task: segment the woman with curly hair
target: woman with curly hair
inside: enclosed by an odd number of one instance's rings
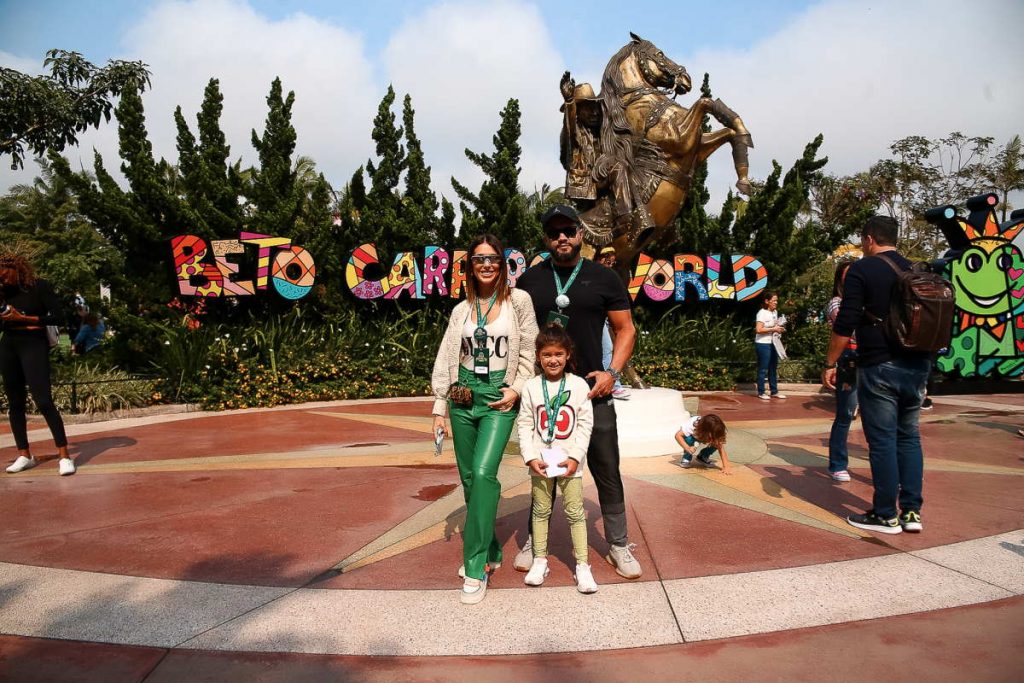
[[[60,324],[59,313],[62,307],[49,282],[36,278],[32,266],[24,256],[4,252],[0,257],[0,286],[2,290],[0,306],[0,373],[8,400],[10,424],[18,452],[18,458],[5,470],[9,473],[17,473],[34,467],[39,463],[30,453],[26,427],[27,386],[38,409],[45,419],[59,453],[59,471],[61,475],[75,474],[75,465],[69,454],[63,421],[54,403],[51,390],[49,348],[46,326]]]

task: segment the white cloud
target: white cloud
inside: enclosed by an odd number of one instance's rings
[[[854,0],[842,0],[814,6],[777,33],[743,51],[702,51],[686,60],[695,81],[704,71],[710,72],[713,91],[743,117],[754,138],[756,149],[751,151],[751,174],[763,178],[770,172],[773,157],[787,170],[808,142],[821,131],[825,141],[820,153],[830,156],[825,170],[837,174],[856,173],[888,154],[888,146],[895,140],[915,133],[935,138],[957,130],[969,135],[992,135],[1000,145],[1022,130],[1020,111],[1024,110],[1024,45],[1016,33],[1024,18],[1024,5],[1014,1],[982,0],[970,4],[947,0],[906,0],[902,2],[868,4]],[[727,148],[712,157],[710,183],[713,196],[708,208],[716,213],[734,177]]]
[[[483,177],[464,155],[465,147],[485,154],[493,150],[492,138],[500,123],[499,112],[510,98],[518,98],[521,111],[522,187],[528,191],[546,182],[559,187],[565,178],[558,160],[558,136],[561,124],[558,82],[563,68],[563,58],[556,50],[546,26],[536,7],[516,2],[460,2],[439,4],[409,18],[392,34],[382,57],[386,73],[399,95],[410,93],[416,114],[417,135],[422,141],[435,189],[456,200],[448,178],[452,176],[475,191]]]
[[[280,21],[269,21],[242,2],[231,0],[196,0],[189,2],[170,0],[156,4],[122,37],[123,54],[148,63],[153,74],[152,87],[144,96],[147,126],[156,156],[176,160],[174,109],[179,104],[195,135],[197,131],[195,117],[201,103],[204,89],[210,77],[218,78],[225,101],[221,121],[234,160],[242,155],[244,163],[256,163],[256,154],[250,143],[251,129],[262,132],[267,111],[265,100],[274,77],[280,76],[285,93],[291,90],[296,94],[292,120],[298,132],[297,153],[312,156],[334,185],[340,186],[373,150],[369,134],[379,93],[361,38],[351,31],[298,13]],[[93,144],[103,153],[108,170],[118,169],[116,122],[82,136],[80,147],[67,150],[73,164],[91,168]],[[12,181],[0,176],[0,182],[25,182],[20,178]],[[36,170],[33,164],[27,164],[28,176]]]

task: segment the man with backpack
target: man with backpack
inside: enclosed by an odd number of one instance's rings
[[[835,386],[836,364],[851,335],[856,332],[857,343],[858,395],[862,422],[869,449],[869,458],[874,488],[872,510],[848,516],[848,522],[858,528],[889,534],[923,531],[921,518],[923,462],[918,420],[933,353],[950,339],[952,320],[952,290],[941,277],[911,262],[897,252],[898,223],[888,216],[873,216],[861,230],[861,245],[865,257],[850,267],[844,285],[844,295],[830,339],[822,381],[829,389]]]

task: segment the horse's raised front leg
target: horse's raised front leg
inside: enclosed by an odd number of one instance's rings
[[[720,99],[716,99],[708,112],[718,121],[729,129],[730,136],[729,141],[732,146],[734,164],[738,178],[736,186],[742,194],[749,195],[751,188],[748,177],[749,166],[747,149],[754,147],[752,138],[739,115],[723,103]]]

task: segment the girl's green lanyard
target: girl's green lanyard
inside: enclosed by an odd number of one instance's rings
[[[542,440],[545,444],[550,446],[554,440],[554,436],[556,429],[556,417],[561,406],[560,401],[565,385],[566,378],[564,372],[553,402],[549,396],[548,386],[548,381],[546,377],[542,378],[542,389],[544,401],[544,407],[547,419],[547,436],[542,435]]]
[[[566,327],[568,323],[568,317],[563,311],[569,307],[571,301],[566,293],[572,285],[576,278],[583,264],[583,259],[580,258],[565,284],[563,286],[557,271],[552,264],[552,269],[556,293],[555,303],[558,309],[558,312],[550,311],[546,322],[554,322]]]
[[[474,373],[479,379],[489,379],[489,352],[486,346],[488,336],[485,328],[487,319],[496,301],[497,291],[489,298],[486,314],[481,309],[480,298],[476,298],[476,327],[473,336],[477,346],[473,351],[473,361]]]

